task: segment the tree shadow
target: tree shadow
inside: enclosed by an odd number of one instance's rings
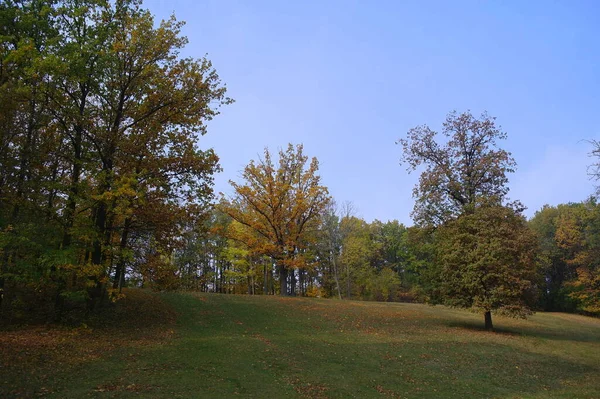
[[[587,333],[584,331],[574,334],[572,330],[566,330],[555,328],[544,328],[539,325],[521,325],[518,327],[508,327],[497,324],[493,331],[489,331],[485,330],[483,322],[464,320],[459,321],[455,320],[444,322],[443,324],[448,327],[461,329],[469,331],[502,335],[516,337],[533,337],[545,339],[565,341],[584,342],[600,342],[600,328],[597,334]]]

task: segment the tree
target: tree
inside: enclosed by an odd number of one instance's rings
[[[589,178],[597,182],[600,181],[600,140],[589,140],[587,141],[592,147],[592,149],[588,155],[594,159],[593,164],[588,165],[587,171]],[[600,190],[600,186],[596,186],[597,193]]]
[[[569,289],[569,296],[576,301],[579,310],[591,314],[600,314],[600,207],[593,197],[582,203],[571,206],[558,218],[555,236],[556,245],[564,252],[564,260],[568,266],[575,269],[575,276],[565,284]]]
[[[213,150],[200,150],[200,137],[206,133],[206,123],[219,113],[219,107],[231,102],[215,70],[208,59],[181,58],[179,53],[188,41],[181,34],[182,23],[172,18],[156,24],[150,12],[142,8],[140,0],[69,0],[61,1],[19,0],[0,3],[0,187],[0,290],[5,283],[11,285],[11,295],[21,289],[54,297],[57,308],[67,293],[87,298],[90,308],[112,288],[120,288],[128,266],[153,263],[147,276],[159,276],[165,282],[173,275],[172,254],[184,241],[181,236],[188,222],[205,218],[212,198],[212,176],[220,168]],[[165,266],[165,274],[156,269]]]
[[[445,142],[440,143],[438,134],[425,125],[411,129],[406,138],[398,141],[403,147],[402,162],[408,164],[408,171],[412,172],[421,165],[426,166],[413,193],[416,200],[413,215],[417,223],[425,227],[438,228],[433,234],[437,254],[435,263],[427,266],[430,270],[425,273],[431,301],[439,301],[454,306],[480,309],[484,311],[486,328],[492,329],[491,309],[518,316],[529,314],[529,292],[534,283],[535,243],[520,214],[524,207],[518,202],[505,205],[508,179],[506,174],[514,171],[516,164],[510,153],[498,147],[497,141],[506,139],[506,133],[496,126],[495,119],[484,112],[478,120],[469,112],[458,114],[452,111],[443,123],[442,136]]]
[[[484,313],[486,330],[493,330],[491,311],[496,310],[507,315],[523,317],[531,313],[536,288],[535,283],[537,272],[536,261],[537,239],[535,235],[528,227],[524,218],[513,209],[501,206],[483,206],[448,222],[437,230],[437,261],[441,268],[441,286],[442,300],[446,305],[473,309]]]
[[[343,238],[340,226],[340,218],[338,215],[338,209],[336,201],[332,199],[325,209],[321,216],[321,222],[319,228],[319,234],[317,242],[317,250],[319,254],[320,263],[322,271],[322,287],[326,290],[327,296],[334,296],[333,291],[340,300],[342,297],[340,283],[340,256]],[[330,268],[326,268],[326,263]]]
[[[342,284],[345,290],[345,295],[347,298],[356,297],[365,297],[367,294],[367,284],[373,276],[375,270],[372,266],[372,260],[376,256],[378,248],[372,240],[370,228],[369,224],[362,219],[354,216],[341,218],[340,228],[343,232],[342,250],[340,260],[344,270],[342,274]]]
[[[413,285],[413,293],[416,299],[426,302],[436,302],[436,298],[440,297],[439,290],[440,281],[439,274],[439,268],[435,260],[436,245],[435,238],[435,228],[429,227],[412,226],[406,229],[406,246],[407,254],[405,266],[407,273],[405,274]]]
[[[562,246],[557,241],[558,237],[567,238],[566,233],[574,227],[573,216],[582,212],[583,204],[561,204],[555,207],[547,205],[535,213],[534,217],[528,223],[531,229],[537,234],[540,254],[539,259],[544,282],[541,286],[540,301],[540,307],[547,311],[575,311],[576,303],[570,296],[572,289],[568,283],[576,277],[576,267],[568,262],[573,256],[571,245],[561,239]],[[573,231],[569,235],[573,244]]]
[[[242,176],[245,181],[241,184],[229,181],[236,192],[231,201],[221,203],[221,210],[248,229],[256,239],[246,243],[254,253],[268,255],[276,262],[279,274],[281,295],[288,295],[288,271],[292,270],[290,287],[293,291],[295,284],[294,270],[304,264],[302,254],[308,243],[315,239],[314,233],[317,229],[319,217],[330,200],[326,187],[321,185],[317,159],[313,158],[307,167],[308,157],[303,154],[303,146],[290,144],[286,150],[279,151],[279,164],[276,168],[268,148],[264,152],[264,158],[249,163],[245,168]]]
[[[495,124],[495,119],[484,112],[478,120],[469,111],[461,114],[450,112],[444,122],[441,135],[444,143],[440,143],[439,134],[425,125],[415,127],[409,131],[406,138],[398,140],[403,149],[402,163],[407,164],[409,173],[423,165],[426,169],[421,173],[418,185],[414,188],[413,195],[416,199],[413,215],[415,222],[430,225],[438,225],[465,212],[473,211],[475,207],[484,203],[501,204],[509,190],[506,184],[508,180],[506,174],[514,171],[516,164],[510,153],[497,147],[497,141],[505,139],[507,135]]]

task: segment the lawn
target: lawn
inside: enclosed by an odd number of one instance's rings
[[[594,398],[600,397],[600,320],[561,313],[539,313],[527,320],[494,317],[495,333],[482,331],[483,317],[469,312],[416,304],[382,303],[301,298],[175,293],[161,294],[132,290],[121,304],[106,311],[109,316],[77,327],[14,327],[0,331],[0,397],[96,398],[127,398],[132,397],[177,398],[213,397],[298,398]]]

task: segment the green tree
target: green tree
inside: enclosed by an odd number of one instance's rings
[[[435,257],[436,252],[435,229],[431,227],[410,226],[406,231],[405,239],[407,251],[405,280],[408,279],[412,284],[414,298],[420,301],[427,302],[435,302],[440,296],[440,277],[439,266],[436,262]]]
[[[340,260],[343,266],[342,281],[342,285],[345,290],[345,297],[349,298],[354,297],[365,297],[368,295],[367,288],[367,284],[372,277],[375,270],[372,266],[372,261],[377,249],[374,242],[372,241],[370,227],[367,222],[360,218],[353,216],[345,217],[341,220],[340,227],[344,234],[342,244],[342,249]]]
[[[572,255],[568,246],[560,246],[557,242],[557,229],[564,233],[567,225],[560,225],[572,218],[569,216],[582,204],[562,204],[555,207],[546,205],[541,210],[537,211],[529,223],[530,228],[537,234],[539,242],[541,272],[543,276],[544,284],[541,284],[540,307],[547,311],[575,311],[576,303],[569,295],[572,290],[568,283],[576,277],[576,268],[568,262]]]
[[[527,225],[525,219],[511,208],[499,206],[478,207],[474,212],[464,214],[440,227],[437,232],[437,260],[441,268],[441,290],[443,303],[452,306],[472,309],[483,312],[485,317],[485,328],[489,330],[493,329],[491,311],[495,310],[507,315],[523,317],[531,313],[536,291],[535,283],[537,275],[536,253],[537,249],[537,238]]]

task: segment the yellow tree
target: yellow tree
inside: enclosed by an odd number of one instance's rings
[[[556,227],[555,240],[556,244],[564,253],[564,259],[567,265],[575,269],[576,273],[572,281],[566,284],[570,289],[569,296],[575,300],[579,309],[591,314],[600,314],[600,209],[594,197],[585,202],[570,207],[555,221]]]
[[[292,291],[295,284],[294,272],[288,276],[288,271],[303,265],[302,251],[316,237],[312,232],[317,228],[319,217],[330,200],[327,188],[322,185],[318,173],[318,160],[314,157],[308,164],[308,157],[303,154],[303,146],[289,144],[286,150],[279,150],[278,167],[274,162],[268,149],[264,150],[264,158],[257,161],[252,160],[245,168],[243,174],[244,184],[229,181],[236,193],[230,201],[223,201],[220,206],[223,211],[258,237],[246,243],[253,252],[270,256],[277,265],[280,281],[280,294],[284,296],[289,294],[288,278],[292,280]]]

